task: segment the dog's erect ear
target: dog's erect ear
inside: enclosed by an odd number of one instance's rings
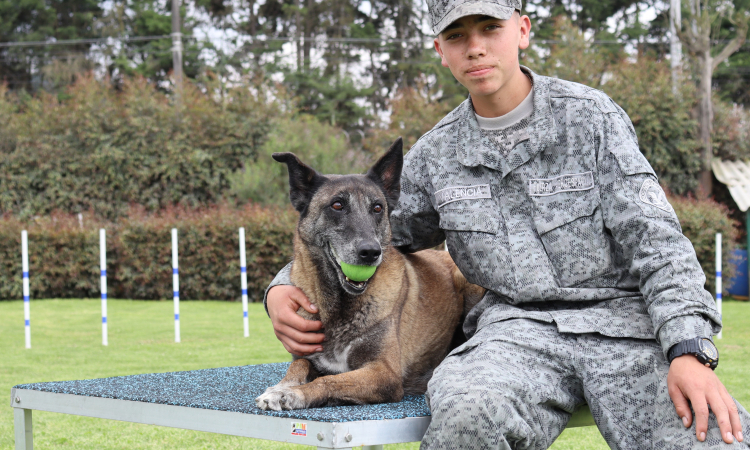
[[[397,203],[400,195],[400,180],[403,163],[403,142],[400,136],[390,148],[375,164],[367,173],[367,177],[382,187],[385,193],[390,213],[395,209]]]
[[[313,169],[300,161],[293,153],[273,153],[272,156],[275,160],[286,164],[288,169],[290,190],[290,199],[293,206],[298,212],[303,213],[307,208],[314,194],[326,178],[319,174]]]

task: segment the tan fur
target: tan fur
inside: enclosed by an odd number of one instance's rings
[[[423,394],[434,369],[463,335],[459,328],[463,315],[482,299],[485,289],[467,282],[447,252],[428,250],[404,255],[389,244],[391,240],[388,209],[395,206],[400,188],[398,179],[402,162],[402,142],[400,138],[366,175],[319,175],[290,153],[273,154],[276,160],[288,164],[290,180],[290,199],[300,215],[294,238],[294,261],[291,271],[291,280],[320,311],[313,316],[300,307],[298,314],[304,318],[323,321],[325,338],[322,351],[293,361],[284,379],[256,399],[256,404],[263,409],[293,409],[329,405],[375,403],[401,400],[404,394]],[[377,265],[377,270],[368,281],[354,284],[343,275],[341,263]]]
[[[296,397],[303,407],[347,403],[375,403],[401,400],[405,393],[416,394],[424,392],[427,379],[413,380],[409,377],[427,377],[446,355],[463,313],[465,300],[475,305],[484,293],[484,289],[467,282],[446,252],[430,250],[404,255],[389,246],[380,266],[371,280],[370,285],[350,308],[355,309],[367,307],[369,312],[358,325],[366,328],[378,323],[388,322],[387,332],[382,335],[381,351],[376,359],[353,371],[314,378],[314,370],[307,359],[296,359],[279,386],[289,386],[288,401],[293,404]],[[321,291],[317,268],[312,264],[308,253],[297,236],[295,240],[295,256],[292,271],[292,280],[320,310],[319,317],[313,316],[301,309],[298,313],[303,317],[320,320],[325,324],[330,321],[326,300]]]

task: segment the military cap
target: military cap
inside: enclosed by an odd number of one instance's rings
[[[521,10],[522,6],[521,0],[427,0],[431,26],[435,35],[439,34],[449,25],[456,20],[469,15],[484,15],[497,18],[502,20],[506,20],[510,18],[515,10]]]

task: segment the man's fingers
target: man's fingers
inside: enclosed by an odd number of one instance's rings
[[[695,424],[696,436],[700,442],[705,441],[708,427],[708,423],[709,411],[707,401],[704,395],[702,394],[695,394],[689,398],[695,414]]]
[[[311,303],[301,290],[297,289],[290,297],[294,300],[304,309],[308,312],[312,314],[316,314],[319,312],[317,306]]]
[[[294,312],[290,309],[279,314],[274,326],[287,326],[302,332],[315,332],[320,331],[323,327],[322,322],[309,320],[305,319],[297,314],[295,308]],[[294,304],[292,301],[290,304]]]
[[[276,335],[284,347],[288,352],[298,356],[306,356],[323,350],[320,343],[314,341],[323,339],[317,333],[300,333],[293,329],[286,327],[282,327],[282,331],[276,330]],[[288,336],[285,332],[290,334]]]
[[[676,412],[681,419],[683,424],[687,428],[691,427],[692,422],[692,412],[690,408],[689,404],[687,400],[680,389],[676,387],[670,386],[669,387],[668,391],[675,407]]]
[[[300,331],[294,327],[281,324],[275,330],[277,337],[281,338],[282,336],[299,344],[313,344],[317,346],[320,346],[325,338],[324,333],[304,332]]]
[[[742,434],[742,425],[739,417],[739,413],[736,404],[723,385],[721,385],[720,394],[727,408],[729,419],[731,425],[732,433],[737,440],[741,442],[745,439]]]
[[[722,438],[727,443],[732,443],[734,439],[732,431],[732,425],[730,421],[729,412],[724,400],[717,389],[707,391],[706,399],[717,420]]]

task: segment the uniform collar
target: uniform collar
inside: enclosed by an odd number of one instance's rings
[[[534,91],[534,109],[529,121],[525,136],[521,135],[517,141],[515,147],[505,156],[498,151],[497,147],[486,134],[482,133],[475,116],[473,105],[470,97],[460,106],[461,110],[457,133],[457,159],[461,164],[471,167],[482,165],[501,172],[502,178],[531,159],[538,153],[556,141],[556,129],[550,103],[550,88],[551,80],[547,77],[537,75],[522,65],[521,69],[531,77]],[[516,145],[527,140],[529,145]]]

